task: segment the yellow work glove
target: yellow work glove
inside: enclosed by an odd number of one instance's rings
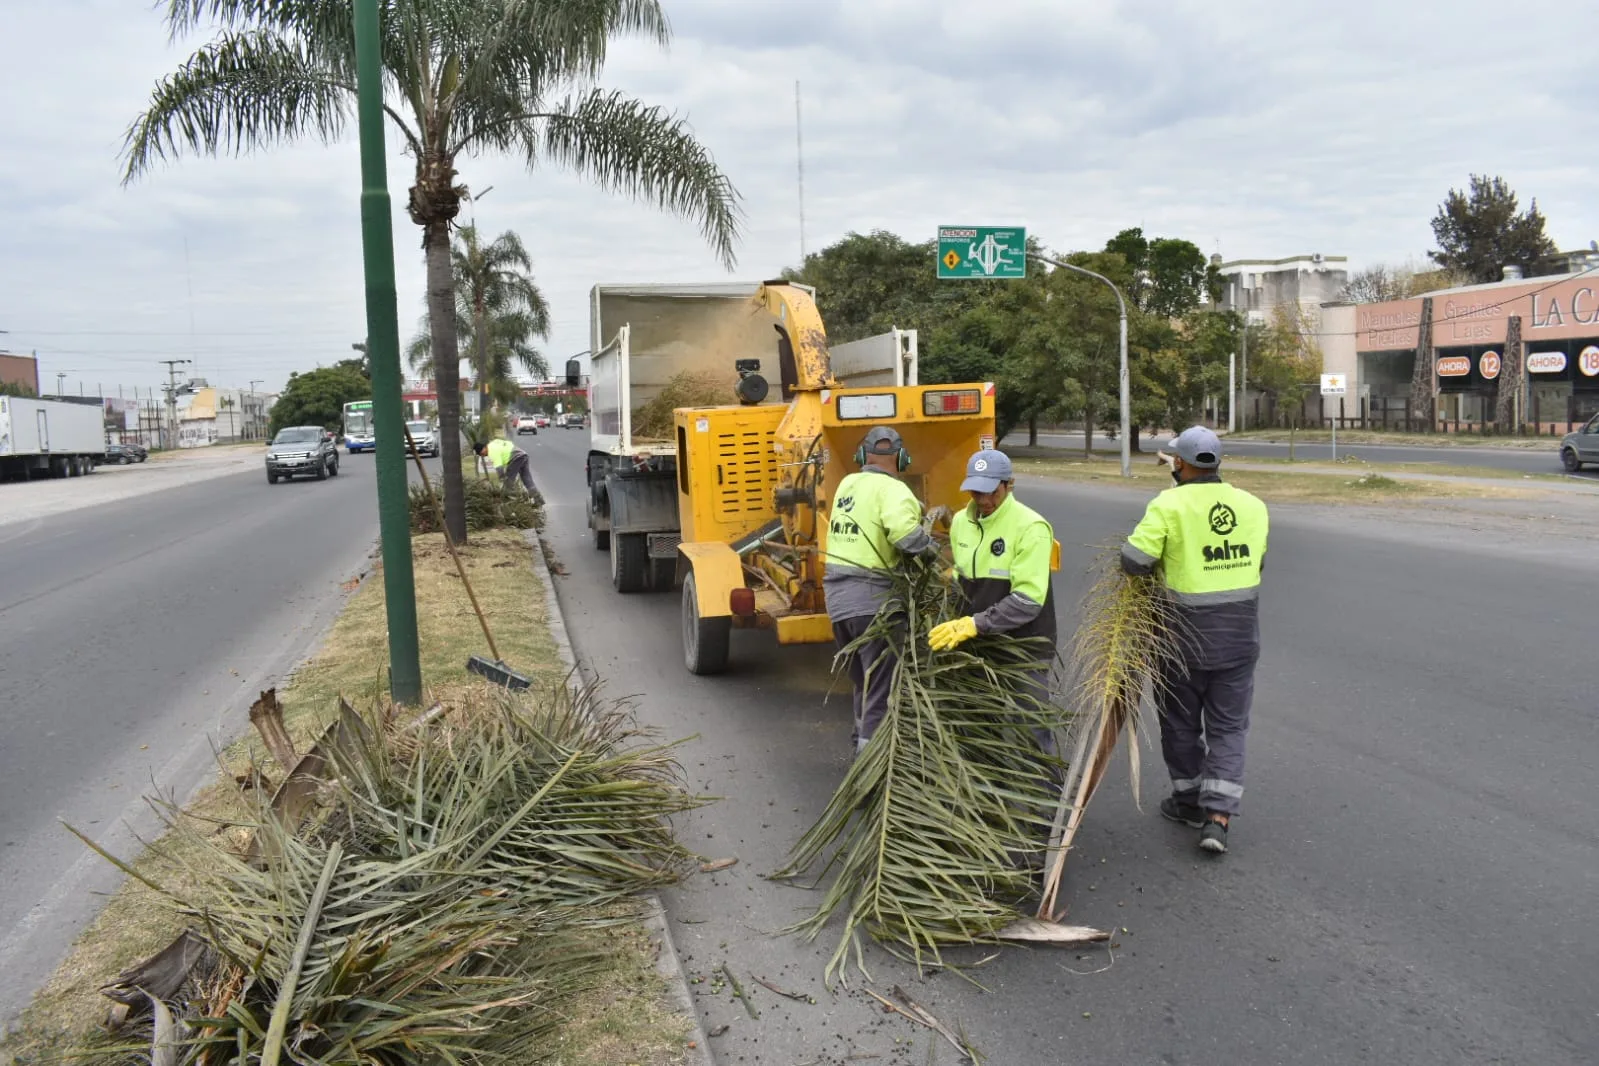
[[[979,634],[974,617],[967,616],[942,623],[934,627],[929,633],[928,644],[934,650],[950,650]]]

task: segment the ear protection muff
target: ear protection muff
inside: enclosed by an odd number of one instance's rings
[[[898,472],[905,472],[912,464],[912,456],[903,446],[896,450],[895,456],[896,468]],[[863,441],[854,454],[854,462],[859,467],[865,467],[867,460],[867,453]]]

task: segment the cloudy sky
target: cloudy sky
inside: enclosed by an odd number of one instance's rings
[[[800,258],[793,88],[803,83],[807,243],[813,251],[851,232],[882,228],[923,240],[941,223],[1024,224],[1054,249],[1093,248],[1125,225],[1191,240],[1228,258],[1345,253],[1357,265],[1419,258],[1432,245],[1428,221],[1445,192],[1472,172],[1501,173],[1524,198],[1536,197],[1563,249],[1599,238],[1592,156],[1599,134],[1589,77],[1599,4],[1558,0],[1525,9],[1473,0],[1329,4],[1080,0],[824,0],[776,6],[739,0],[663,0],[675,32],[669,52],[632,41],[615,46],[603,83],[684,114],[741,191],[747,218],[735,279],[765,278]],[[355,142],[296,145],[241,159],[181,159],[125,189],[118,183],[121,136],[159,77],[177,66],[194,42],[168,42],[158,11],[146,0],[0,0],[0,302],[0,349],[38,352],[47,389],[64,370],[69,391],[145,387],[165,379],[159,359],[186,358],[214,384],[279,386],[290,372],[341,359],[364,332]],[[522,233],[553,311],[552,364],[588,346],[586,292],[595,282],[727,279],[691,224],[598,192],[559,172],[528,173],[504,159],[465,159],[460,180],[489,192],[474,208],[482,229]],[[401,334],[410,337],[422,308],[419,234],[400,211],[396,220]],[[394,202],[403,206],[410,161],[390,137]]]

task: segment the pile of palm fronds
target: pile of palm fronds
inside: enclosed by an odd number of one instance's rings
[[[731,405],[739,402],[732,381],[727,374],[688,370],[673,376],[656,396],[632,412],[632,433],[635,438],[667,439],[673,435],[674,410],[678,408]]]
[[[822,816],[796,846],[781,876],[796,876],[825,859],[820,878],[832,877],[818,910],[793,929],[814,938],[837,912],[845,914],[842,936],[825,974],[831,984],[851,957],[864,969],[861,931],[921,964],[938,964],[942,946],[987,940],[1022,916],[1016,906],[1032,887],[1030,864],[1045,848],[1062,765],[1041,752],[1033,733],[1063,726],[1065,713],[1031,693],[1031,678],[1054,654],[1045,641],[979,636],[951,651],[931,652],[926,641],[932,626],[964,612],[957,593],[932,568],[914,564],[896,576],[895,598],[880,612],[864,639],[887,638],[896,654],[888,715],[845,777]]]
[[[1189,634],[1155,578],[1127,576],[1120,568],[1119,547],[1101,553],[1098,578],[1085,596],[1069,654],[1072,698],[1075,714],[1070,743],[1070,773],[1062,791],[1051,833],[1051,853],[1038,916],[1052,916],[1064,861],[1088,803],[1105,773],[1119,737],[1127,734],[1130,775],[1135,801],[1139,792],[1141,723],[1140,706],[1146,692],[1159,693],[1166,665],[1177,658]]]
[[[505,485],[496,477],[466,478],[463,485],[465,500],[468,531],[476,532],[500,528],[528,529],[543,527],[543,500],[540,494],[529,495],[520,484]],[[433,485],[431,492],[419,485],[412,485],[409,498],[410,527],[413,534],[442,532],[439,526],[439,509],[434,496],[441,491],[441,486]]]
[[[668,748],[640,746],[624,715],[562,685],[537,702],[502,694],[431,720],[395,725],[345,712],[312,753],[323,769],[319,792],[304,821],[263,802],[248,826],[253,844],[244,848],[172,810],[159,857],[188,883],[178,891],[123,865],[186,922],[184,981],[146,998],[132,973],[107,993],[151,1012],[91,1057],[92,1062],[353,1064],[536,1062],[553,1052],[549,1032],[606,963],[583,929],[618,919],[614,901],[644,887],[671,881],[686,854],[672,838],[665,820],[700,801],[682,789]]]

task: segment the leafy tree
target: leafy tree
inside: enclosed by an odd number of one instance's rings
[[[0,396],[8,396],[22,398],[36,398],[36,392],[30,385],[24,382],[0,382]]]
[[[1557,250],[1556,245],[1544,233],[1545,221],[1534,199],[1526,211],[1520,211],[1517,197],[1502,178],[1472,175],[1467,193],[1452,188],[1430,224],[1440,248],[1428,255],[1438,265],[1463,274],[1478,283],[1500,280],[1503,265],[1531,266],[1536,260]]]
[[[1418,270],[1413,263],[1397,266],[1378,264],[1366,268],[1352,275],[1341,291],[1341,298],[1354,303],[1370,303],[1413,298],[1437,290],[1471,283],[1472,279],[1452,269]]]
[[[670,31],[659,0],[386,0],[379,11],[387,114],[416,164],[407,211],[423,232],[432,349],[438,398],[446,521],[458,544],[467,541],[460,457],[457,320],[453,308],[450,229],[468,190],[456,181],[460,157],[485,152],[516,154],[532,169],[543,163],[562,164],[606,189],[632,196],[693,220],[723,261],[731,267],[740,226],[739,197],[728,179],[681,119],[620,93],[595,87],[613,38],[638,35],[665,47]],[[166,0],[166,21],[172,37],[181,39],[211,23],[217,35],[155,87],[147,110],[132,123],[124,142],[125,180],[133,180],[161,159],[187,149],[210,154],[247,151],[311,137],[334,143],[347,129],[355,93],[354,39],[350,0]]]
[[[1108,241],[1104,251],[1122,256],[1131,282],[1123,293],[1138,309],[1166,318],[1178,318],[1192,310],[1207,296],[1219,300],[1219,293],[1211,293],[1212,274],[1219,278],[1198,246],[1189,241],[1177,238],[1146,239],[1141,228],[1133,227],[1121,231]]]
[[[1323,357],[1316,340],[1314,325],[1306,311],[1296,305],[1282,305],[1274,310],[1271,322],[1258,333],[1251,331],[1249,372],[1252,383],[1287,416],[1291,431],[1299,428],[1302,405],[1305,398],[1318,390]]]
[[[268,431],[273,436],[284,426],[317,425],[334,430],[338,429],[342,420],[344,403],[371,398],[371,382],[345,361],[338,365],[292,374],[270,412]]]
[[[546,378],[550,370],[544,355],[532,344],[532,337],[547,338],[550,327],[549,308],[531,275],[531,259],[516,232],[507,231],[485,246],[474,227],[466,226],[455,237],[451,259],[457,336],[462,342],[482,399],[479,410],[487,413],[491,402],[509,405],[521,395],[514,375],[518,367],[537,379]],[[425,374],[432,361],[432,341],[425,329],[407,348],[412,369]]]

